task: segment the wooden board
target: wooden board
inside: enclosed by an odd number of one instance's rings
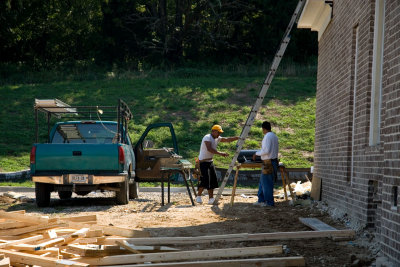
[[[0,230],[0,236],[3,235],[19,235],[36,231],[40,230],[44,230],[46,229],[59,227],[64,225],[66,224],[54,223],[44,223],[42,224],[25,227],[13,229],[5,230]]]
[[[321,191],[322,183],[321,178],[320,178],[313,176],[312,181],[312,186],[310,196],[313,200],[320,201],[321,199]]]
[[[21,244],[25,243],[39,240],[43,239],[43,235],[36,235],[31,237],[15,240],[7,241],[9,242],[0,244],[0,248],[6,248],[13,245]]]
[[[97,221],[97,215],[85,215],[81,216],[77,216],[71,217],[60,218],[60,220],[63,220],[75,222],[88,222]]]
[[[87,227],[91,229],[92,230],[102,230],[105,235],[113,235],[131,238],[136,237],[149,237],[150,235],[148,231],[140,230],[136,230],[117,227],[113,226],[97,225],[93,225],[76,222],[68,222],[69,227],[80,229],[81,228]]]
[[[129,251],[136,254],[145,253],[165,252],[178,251],[179,251],[179,249],[163,246],[136,246],[127,242],[126,240],[121,240],[123,241],[116,241],[116,244]]]
[[[243,257],[256,256],[260,256],[278,254],[282,253],[282,246],[261,246],[259,247],[250,247],[234,248],[222,249],[202,250],[188,251],[159,253],[139,254],[112,256],[100,258],[84,258],[78,259],[78,261],[88,263],[92,265],[107,265],[128,264],[150,262],[161,262],[166,261],[187,260],[206,259],[219,258]]]
[[[10,265],[10,259],[8,258],[4,258],[0,260],[0,267],[9,267]]]
[[[52,219],[35,216],[31,216],[19,213],[11,213],[3,211],[0,211],[0,218],[6,218],[19,221],[26,222],[32,224],[47,224],[57,222],[58,219],[54,218]]]
[[[10,260],[10,261],[13,266],[15,262],[16,263],[22,263],[26,265],[38,265],[44,267],[53,267],[57,266],[57,267],[80,266],[89,266],[88,264],[82,263],[76,261],[64,260],[59,260],[54,258],[46,257],[20,252],[11,251],[7,250],[0,249],[0,253],[4,254],[11,259]]]
[[[209,243],[218,241],[222,241],[226,242],[231,241],[240,241],[263,240],[296,240],[301,239],[324,238],[343,237],[354,238],[355,234],[354,230],[336,230],[334,231],[309,231],[287,232],[266,233],[246,234],[248,233],[236,234],[219,235],[190,237],[176,237],[132,238],[124,238],[108,237],[100,244],[113,244],[117,241],[125,240],[130,243],[134,243],[136,245],[157,245],[180,244],[186,244]]]
[[[223,267],[244,267],[242,266],[251,267],[256,267],[291,266],[305,266],[305,259],[302,257],[283,257],[281,258],[277,257],[272,258],[264,258],[246,259],[226,260],[204,261],[177,262],[165,263],[140,264],[130,265],[124,265],[124,267],[179,267],[216,267],[214,266]]]
[[[318,231],[322,231],[337,230],[337,229],[323,222],[316,218],[299,218],[300,222],[301,222],[312,229]]]

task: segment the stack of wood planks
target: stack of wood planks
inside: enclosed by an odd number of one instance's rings
[[[29,215],[22,211],[6,212],[0,210],[0,267],[5,266],[111,266],[119,265],[130,266],[261,266],[305,266],[305,261],[303,257],[275,257],[283,253],[283,245],[215,249],[182,251],[173,247],[185,244],[211,243],[220,241],[225,243],[237,241],[268,240],[288,240],[309,238],[330,237],[352,238],[355,232],[349,230],[313,231],[276,233],[240,234],[219,235],[196,237],[149,237],[149,232],[97,224],[97,215],[70,217],[52,218]],[[234,258],[248,258],[253,257],[252,259],[231,259]],[[272,254],[274,257],[267,257]]]

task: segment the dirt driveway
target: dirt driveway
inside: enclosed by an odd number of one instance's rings
[[[7,203],[3,198],[2,208],[9,211],[24,209],[28,213],[47,215],[51,217],[58,217],[96,214],[99,224],[119,226],[134,229],[143,229],[149,231],[152,237],[196,236],[222,234],[283,232],[312,230],[298,221],[300,217],[314,217],[338,229],[346,229],[345,226],[313,206],[292,206],[287,202],[278,200],[274,209],[251,205],[257,200],[255,196],[236,197],[234,207],[229,206],[230,196],[223,196],[219,204],[214,206],[205,204],[192,206],[186,193],[171,193],[171,203],[164,206],[160,205],[161,193],[140,193],[140,199],[132,200],[126,205],[117,206],[109,196],[100,193],[89,198],[76,197],[70,200],[62,202],[58,199],[52,199],[51,207],[45,208],[37,208],[34,203]],[[273,241],[215,242],[208,244],[186,245],[177,247],[188,250],[269,245],[284,245],[285,256],[304,256],[307,266],[369,266],[374,257],[371,252],[359,245],[364,241],[365,235],[353,241],[333,241],[329,239],[311,239],[295,241]],[[209,197],[203,197],[205,201]]]

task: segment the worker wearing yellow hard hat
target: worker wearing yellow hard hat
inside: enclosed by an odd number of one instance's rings
[[[201,143],[200,152],[198,157],[200,164],[200,170],[201,174],[198,186],[198,192],[196,200],[197,203],[202,203],[202,199],[201,196],[204,189],[207,189],[209,197],[208,204],[214,204],[213,190],[218,187],[217,175],[216,174],[215,167],[213,163],[213,158],[214,154],[222,156],[226,158],[229,154],[225,152],[221,152],[217,150],[217,146],[219,142],[231,142],[235,141],[239,139],[239,137],[223,137],[220,135],[224,132],[221,126],[216,124],[211,127],[211,133],[204,136]]]

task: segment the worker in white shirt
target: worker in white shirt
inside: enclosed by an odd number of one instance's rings
[[[262,164],[262,171],[259,184],[258,197],[258,201],[253,204],[268,207],[273,207],[274,205],[273,190],[275,177],[277,177],[278,163],[278,154],[279,146],[278,137],[271,130],[271,125],[268,121],[264,121],[262,125],[262,129],[264,136],[262,141],[262,145],[261,150],[259,150],[253,155],[253,159],[255,162],[256,156],[261,156]]]
[[[223,132],[221,125],[214,125],[211,129],[211,133],[204,136],[202,140],[200,149],[200,153],[198,158],[200,163],[200,169],[201,175],[198,187],[198,192],[196,200],[197,203],[202,203],[202,199],[201,196],[204,189],[208,189],[209,200],[208,204],[213,204],[214,200],[213,193],[214,189],[218,187],[218,183],[214,164],[213,163],[213,158],[214,154],[222,156],[226,158],[229,154],[225,152],[221,152],[217,150],[217,146],[219,142],[232,142],[238,140],[238,137],[222,137],[220,136]]]

